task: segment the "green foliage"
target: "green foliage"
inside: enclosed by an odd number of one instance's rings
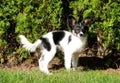
[[[19,49],[18,48],[17,37],[19,34],[23,34],[23,35],[27,36],[28,39],[33,42],[34,41],[39,38],[40,38],[40,36],[49,31],[54,30],[59,28],[61,24],[62,7],[61,6],[62,3],[61,0],[53,0],[55,1],[49,0],[15,0],[0,0],[0,49],[3,48],[5,49],[4,56],[9,54],[10,53],[17,51],[19,53],[24,57],[26,56],[23,56],[27,53],[23,54],[25,53]],[[2,54],[1,51],[0,53]]]
[[[61,4],[61,1],[52,1],[51,3],[51,0],[45,1],[46,0],[38,1],[40,0],[36,1],[33,0],[29,1],[22,1],[20,2],[26,4],[25,6],[22,4],[19,5],[24,7],[22,9],[22,12],[19,13],[16,18],[17,24],[16,31],[15,29],[16,33],[24,34],[26,35],[33,40],[35,40],[39,38],[42,34],[47,32],[51,30],[53,30],[59,27],[61,22],[60,17],[61,19],[61,14],[62,8],[60,8]]]
[[[100,43],[102,48],[105,51],[103,52],[110,50],[115,49],[119,51],[120,49],[120,4],[119,0],[106,0],[108,1],[100,0],[79,0],[75,1],[72,1],[70,5],[70,9],[71,8],[73,9],[73,13],[75,17],[80,16],[81,16],[80,18],[86,19],[84,18],[88,17],[92,18],[93,22],[91,26],[90,32],[96,32],[98,38],[99,38],[98,42]]]
[[[24,49],[23,48],[19,48],[16,52],[16,54],[19,54],[20,56],[18,60],[20,62],[21,62],[28,57],[28,54],[30,57],[30,53]]]
[[[0,0],[0,56],[1,62],[4,62],[4,57],[8,55],[14,54],[13,52],[19,53],[21,58],[21,62],[23,59],[24,58],[28,56],[25,56],[30,54],[26,52],[20,48],[19,47],[18,35],[21,34],[25,35],[31,42],[33,42],[41,36],[49,31],[59,29],[60,25],[61,26],[62,8],[62,0]],[[104,55],[105,55],[105,51],[108,52],[107,55],[113,49],[117,50],[118,52],[120,49],[120,4],[119,5],[120,1],[118,0],[106,0],[108,1],[102,0],[78,0],[74,1],[71,1],[70,6],[73,10],[73,13],[76,18],[78,19],[79,15],[81,19],[85,19],[87,17],[91,17],[93,21],[93,22],[90,29],[90,33],[96,33],[98,38],[99,38],[98,42],[100,43],[100,47],[102,47]],[[97,36],[91,35],[95,37]]]

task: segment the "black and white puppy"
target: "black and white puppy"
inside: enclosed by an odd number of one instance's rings
[[[87,43],[87,37],[88,27],[85,22],[86,21],[83,21],[79,23],[72,23],[73,33],[66,31],[62,30],[54,31],[50,32],[45,35],[43,35],[40,39],[39,38],[36,42],[32,43],[29,42],[24,35],[20,35],[19,37],[21,41],[22,45],[23,43],[23,48],[24,48],[31,52],[35,52],[37,48],[40,48],[41,54],[41,56],[39,60],[39,69],[43,72],[47,74],[51,74],[50,73],[48,69],[48,65],[49,63],[53,58],[56,52],[56,49],[59,48],[64,53],[65,67],[69,71],[72,66],[74,70],[75,69],[77,68],[78,61],[78,57],[80,53],[84,50]]]

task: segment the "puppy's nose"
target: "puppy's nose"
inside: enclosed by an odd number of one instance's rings
[[[80,32],[80,36],[83,36],[84,35],[83,32]]]
[[[83,34],[80,34],[80,36],[83,36]]]

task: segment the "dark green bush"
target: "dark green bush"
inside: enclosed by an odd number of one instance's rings
[[[41,37],[40,36],[49,31],[54,30],[59,28],[61,24],[61,17],[62,9],[61,4],[63,3],[59,0],[0,0],[0,54],[2,54],[4,56],[11,55],[11,53],[16,52],[21,54],[22,56],[20,57],[24,57],[24,51],[22,54],[21,52],[23,51],[18,51],[22,48],[19,48],[18,37],[19,34],[23,34],[24,35],[33,42],[37,39]]]
[[[99,45],[98,51],[101,52],[103,52],[99,54],[104,56],[109,55],[107,54],[112,53],[113,50],[115,50],[119,51],[120,49],[120,1],[118,0],[79,0],[75,1],[72,1],[70,5],[70,9],[71,8],[73,9],[73,13],[75,17],[79,17],[79,16],[81,17],[77,19],[84,19],[88,17],[92,19],[92,21],[93,21],[91,25],[90,32],[95,33],[96,33],[98,45]]]
[[[62,15],[65,16],[69,16],[67,15],[63,15],[62,6],[65,1],[57,0],[0,0],[0,62],[3,63],[5,62],[8,56],[16,54],[20,55],[19,60],[22,61],[22,59],[26,58],[29,53],[24,50],[22,50],[19,42],[18,35],[21,34],[25,35],[31,42],[33,42],[38,39],[42,35],[48,32],[49,31],[59,29],[62,23],[61,24],[61,19]],[[98,51],[97,55],[101,55],[104,56],[110,54],[108,53],[113,53],[113,49],[115,51],[120,51],[120,1],[118,0],[78,0],[76,1],[72,0],[69,7],[73,10],[73,16],[78,19],[76,20],[81,20],[89,17],[90,18],[92,19],[92,23],[90,29],[89,28],[90,32],[91,39],[88,41],[92,40],[93,42],[91,43],[95,43],[92,37],[97,37],[97,43],[98,47],[97,51]],[[63,24],[66,23],[65,21]],[[64,6],[67,7],[69,6]]]

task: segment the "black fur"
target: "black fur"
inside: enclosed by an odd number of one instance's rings
[[[56,45],[59,45],[59,42],[64,38],[65,34],[65,32],[63,31],[59,31],[57,32],[53,32],[53,40]]]
[[[68,39],[68,45],[70,43],[72,39],[71,38],[71,34]]]
[[[42,43],[45,49],[46,48],[49,52],[51,50],[51,46],[47,38],[45,38],[41,37],[40,40],[42,40]]]

